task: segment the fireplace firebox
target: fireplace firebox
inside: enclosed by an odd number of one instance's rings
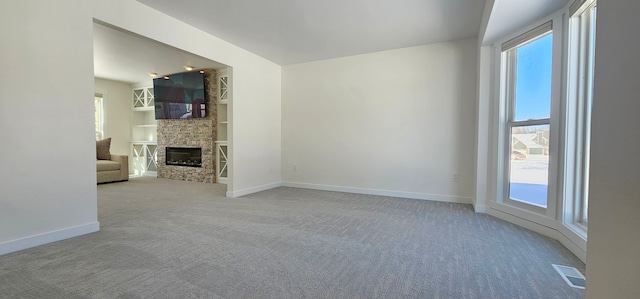
[[[202,149],[200,148],[169,147],[166,147],[166,165],[186,166],[191,167],[202,167]]]

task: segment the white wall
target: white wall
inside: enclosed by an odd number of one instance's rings
[[[393,195],[437,200],[471,202],[474,182],[476,74],[477,63],[476,38],[294,65],[283,67],[282,76],[282,130],[283,180],[285,185],[334,190]],[[452,182],[453,174],[459,174],[459,182]]]
[[[233,178],[234,194],[227,195],[238,196],[270,188],[279,186],[281,181],[281,67],[271,68],[271,63],[255,56],[245,58],[233,67],[232,78],[232,99],[227,109],[232,109],[228,127],[228,138],[232,144],[233,149],[230,159],[234,162],[230,174]]]
[[[131,140],[132,88],[130,84],[106,79],[95,78],[95,92],[103,94],[103,100],[105,124],[105,138],[111,137],[111,153],[115,154],[130,155],[129,144]]]
[[[638,56],[640,49],[640,41],[637,37],[640,30],[640,20],[636,17],[640,7],[640,2],[636,0],[619,0],[598,2],[598,12],[594,98],[592,117],[592,134],[589,201],[589,227],[587,249],[587,298],[640,298],[640,260],[638,256],[640,252],[640,146],[640,97],[638,91],[640,84],[640,78],[637,73],[640,68],[640,60]]]
[[[228,186],[228,196],[237,196],[278,186],[281,180],[280,164],[281,141],[280,128],[281,116],[280,103],[281,67],[256,55],[217,38],[133,0],[117,0],[109,1],[93,0],[94,17],[101,21],[221,63],[231,66],[233,100],[229,103],[230,116],[229,133],[231,166],[229,170],[230,180]]]
[[[489,175],[491,167],[491,139],[487,137],[491,136],[492,115],[491,111],[492,93],[491,87],[493,83],[492,75],[494,70],[494,63],[492,59],[493,51],[493,47],[484,47],[479,45],[478,58],[477,98],[476,107],[477,110],[476,121],[477,132],[475,141],[476,143],[476,150],[475,165],[476,177],[474,197],[474,207],[476,212],[485,212],[487,207],[487,202],[489,198],[490,184],[491,180]]]
[[[87,3],[83,0],[62,1],[0,1],[0,126],[2,130],[2,144],[0,150],[0,250],[1,254],[98,230],[97,214],[95,160],[95,142],[93,104],[94,87],[92,57],[92,24]]]

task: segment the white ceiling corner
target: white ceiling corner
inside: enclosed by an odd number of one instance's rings
[[[517,31],[520,30],[536,21],[564,8],[571,0],[489,0],[489,4],[493,4],[485,32],[482,36],[482,44],[486,46],[491,45],[507,37]]]

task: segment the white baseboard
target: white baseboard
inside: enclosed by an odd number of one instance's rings
[[[586,263],[586,240],[584,244],[584,249],[571,240],[565,233],[568,233],[568,230],[560,229],[539,224],[495,209],[490,209],[486,212],[490,215],[512,223],[524,228],[528,229],[554,239],[559,241],[564,246],[581,260],[581,261]],[[561,225],[559,222],[555,226]]]
[[[275,188],[281,186],[281,182],[276,182],[272,183],[241,190],[231,191],[227,191],[226,193],[226,197],[233,198],[247,195]]]
[[[513,215],[493,208],[487,210],[487,214],[506,221],[515,224],[519,226],[550,237],[555,238],[558,231],[548,226],[533,222]]]
[[[387,190],[360,188],[339,186],[312,184],[286,181],[282,182],[282,186],[317,190],[341,192],[362,194],[375,195],[405,198],[427,200],[434,201],[469,204],[472,204],[472,198],[446,195],[439,195],[423,193],[409,192]]]
[[[91,223],[67,228],[49,232],[31,236],[2,243],[0,243],[0,255],[2,255],[50,243],[82,235],[99,231],[99,222],[96,221]]]
[[[474,204],[474,209],[476,213],[486,213],[487,209],[485,205]]]
[[[586,264],[586,245],[587,241],[582,238],[575,233],[571,231],[562,224],[558,232],[559,236],[556,239],[568,249],[582,261]]]
[[[486,200],[482,200],[480,204],[479,201],[477,197],[473,198],[472,199],[472,204],[474,207],[474,211],[477,213],[486,213],[487,209],[487,207],[485,204]]]

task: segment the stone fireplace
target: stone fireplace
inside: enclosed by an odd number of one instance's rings
[[[206,117],[202,118],[157,120],[158,160],[158,177],[172,179],[210,183],[216,183],[215,154],[216,127],[217,103],[217,97],[216,74],[214,70],[205,70],[205,87],[207,91],[206,104]],[[195,157],[200,154],[199,162]]]

